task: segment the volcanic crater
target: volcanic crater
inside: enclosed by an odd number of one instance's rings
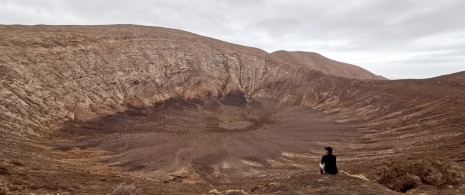
[[[1,153],[0,166],[0,186],[12,193],[104,194],[111,192],[120,183],[134,183],[145,194],[205,194],[214,189],[233,193],[298,194],[397,194],[374,182],[380,178],[379,172],[397,160],[410,161],[418,159],[445,160],[458,171],[457,177],[462,177],[465,160],[464,140],[465,114],[465,72],[428,79],[391,81],[353,65],[335,61],[315,53],[280,51],[269,53],[259,49],[237,45],[173,29],[126,25],[96,26],[30,26],[0,25],[0,117]],[[333,146],[341,173],[337,177],[319,176],[317,168],[325,146]],[[458,194],[464,193],[464,185],[458,181],[446,189],[429,188],[427,184],[418,191]]]

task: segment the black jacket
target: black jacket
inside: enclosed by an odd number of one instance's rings
[[[337,166],[336,163],[336,156],[331,154],[326,154],[328,155],[324,155],[321,160],[321,163],[325,165],[324,169],[327,174],[337,174],[338,172]]]

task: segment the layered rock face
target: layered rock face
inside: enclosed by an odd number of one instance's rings
[[[370,79],[378,79],[375,75],[354,66],[332,61],[316,54],[311,54],[312,63],[306,63],[307,58],[290,53],[297,61],[287,62],[287,58],[267,53],[258,49],[240,46],[177,30],[150,27],[128,26],[1,26],[0,48],[1,90],[0,110],[3,114],[1,128],[4,133],[21,135],[26,134],[38,134],[53,129],[64,120],[89,120],[99,116],[106,115],[131,107],[150,106],[155,103],[172,98],[180,98],[186,101],[212,99],[221,99],[231,92],[236,90],[244,92],[248,100],[255,98],[271,98],[279,102],[306,104],[307,98],[302,98],[310,85],[301,79],[311,70],[319,70],[342,77]],[[264,89],[271,86],[280,86],[279,90],[264,94]],[[291,81],[292,86],[281,86],[285,81]],[[300,66],[303,62],[310,66]]]
[[[237,106],[254,102],[273,102],[272,105],[300,105],[339,113],[350,121],[355,120],[372,123],[374,129],[392,130],[375,132],[391,136],[398,135],[397,130],[415,129],[424,134],[423,127],[428,127],[430,136],[437,136],[435,132],[452,134],[463,125],[463,93],[463,73],[426,80],[387,81],[360,68],[328,59],[316,53],[278,51],[270,54],[259,49],[236,45],[178,30],[152,27],[118,25],[114,26],[0,26],[0,57],[1,96],[0,103],[1,119],[0,130],[5,134],[24,136],[29,135],[42,135],[59,128],[62,123],[69,120],[86,121],[130,109],[145,109],[158,103],[175,99],[181,101],[201,104],[214,99]]]

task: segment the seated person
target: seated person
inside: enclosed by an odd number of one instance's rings
[[[331,147],[325,147],[326,155],[323,156],[321,160],[320,167],[320,174],[337,174],[338,172],[338,170],[336,164],[336,156],[332,154],[332,150],[333,151]]]

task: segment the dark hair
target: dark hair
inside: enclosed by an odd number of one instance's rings
[[[326,150],[331,154],[333,150],[331,147],[325,147],[324,149]]]

